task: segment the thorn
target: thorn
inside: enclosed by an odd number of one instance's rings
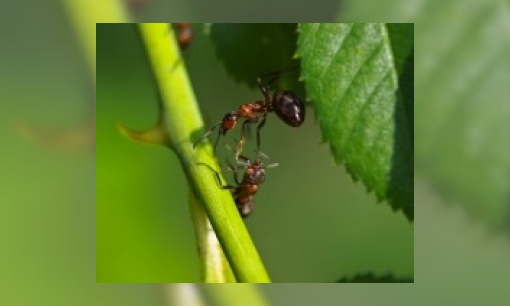
[[[144,131],[136,131],[129,129],[121,122],[117,123],[117,128],[121,134],[136,142],[147,144],[153,144],[162,145],[170,147],[171,142],[166,132],[163,127],[161,119],[153,128],[148,129]]]
[[[95,122],[85,122],[69,129],[63,128],[42,128],[44,127],[37,128],[23,120],[18,120],[11,124],[16,133],[25,138],[38,144],[52,148],[63,150],[82,149],[95,149]]]

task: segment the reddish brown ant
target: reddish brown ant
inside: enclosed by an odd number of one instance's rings
[[[271,97],[269,84],[276,80],[283,71],[277,71],[262,75],[257,78],[258,85],[260,90],[264,96],[264,101],[257,101],[253,103],[246,103],[241,105],[237,110],[228,112],[221,121],[215,124],[201,137],[193,144],[194,149],[199,141],[207,137],[216,127],[220,126],[214,146],[214,150],[216,149],[220,136],[225,134],[236,126],[237,122],[242,118],[246,119],[242,124],[241,137],[237,150],[236,157],[241,153],[245,140],[245,132],[247,124],[258,123],[257,130],[257,150],[260,150],[260,130],[265,124],[268,113],[273,112],[285,123],[293,127],[298,127],[305,121],[305,106],[302,100],[292,92],[287,90],[278,90],[274,91]],[[266,84],[262,83],[262,78],[272,76],[272,79]]]
[[[192,43],[193,39],[193,31],[191,27],[190,23],[169,23],[169,27],[171,28],[173,27],[176,34],[177,43],[178,43],[181,52],[184,52],[189,46]],[[177,68],[178,65],[183,63],[182,57],[175,61],[175,62],[171,70],[169,71],[172,71]]]
[[[264,166],[260,157],[252,161],[247,157],[240,155],[239,157],[242,161],[238,160],[237,168],[229,163],[229,169],[233,171],[234,175],[234,180],[237,186],[229,185],[222,185],[220,174],[207,164],[199,163],[199,165],[204,165],[214,172],[218,181],[218,183],[221,187],[221,189],[230,189],[234,198],[238,210],[242,218],[245,218],[253,212],[255,204],[253,197],[257,192],[259,188],[259,185],[263,183],[265,179],[265,169],[278,166],[278,163],[274,163],[266,166]],[[245,172],[241,181],[239,180],[238,171],[244,168]],[[266,158],[268,157],[261,152],[258,154]]]
[[[177,30],[177,40],[182,51],[188,48],[191,43],[193,39],[193,32],[191,27],[189,23],[173,23],[173,24]]]

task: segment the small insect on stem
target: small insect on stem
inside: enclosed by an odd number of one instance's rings
[[[184,51],[190,46],[193,41],[193,37],[194,37],[192,28],[190,23],[169,23],[169,27],[174,29],[175,34],[177,42],[180,50],[184,55]],[[175,62],[170,70],[172,73],[178,66],[178,65],[183,63],[183,58],[181,57]],[[165,35],[167,34],[165,31]]]
[[[259,152],[258,157],[253,161],[246,156],[240,155],[236,167],[229,163],[228,167],[233,173],[234,180],[237,185],[222,185],[221,179],[219,173],[206,163],[198,163],[198,165],[202,165],[207,167],[214,172],[221,189],[227,189],[231,190],[238,210],[242,218],[245,218],[251,214],[255,207],[254,195],[258,192],[259,187],[265,180],[265,169],[266,169],[278,166],[278,162],[264,166],[261,157],[267,158],[267,156],[261,152]],[[244,174],[241,180],[239,178],[239,171],[244,169]]]
[[[246,132],[248,124],[258,123],[257,128],[257,150],[260,151],[261,142],[260,137],[260,131],[265,125],[267,115],[273,111],[279,118],[288,125],[294,127],[298,127],[305,121],[305,106],[303,101],[295,94],[291,91],[287,90],[276,90],[271,95],[269,85],[277,79],[284,70],[280,70],[259,76],[257,80],[259,88],[264,97],[264,101],[257,101],[240,105],[238,109],[227,113],[222,120],[215,124],[196,141],[193,146],[195,148],[198,143],[212,133],[215,129],[219,127],[218,134],[214,146],[215,151],[220,137],[235,127],[240,119],[244,119],[241,130],[241,137],[237,147],[236,160],[242,151],[246,138]],[[263,78],[271,77],[267,83],[263,83]]]
[[[193,32],[191,27],[189,23],[175,23],[173,24],[177,31],[177,40],[181,49],[182,50],[183,50],[187,49],[192,42],[193,40]]]

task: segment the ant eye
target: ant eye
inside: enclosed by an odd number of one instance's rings
[[[230,112],[224,117],[228,120],[236,120],[238,119],[238,115],[237,112],[232,111],[234,112]]]
[[[238,117],[237,113],[235,112],[230,112],[228,113],[224,116],[223,121],[237,121]]]
[[[293,127],[298,127],[304,122],[305,118],[305,108],[304,104],[300,98],[293,93],[289,91],[278,91],[274,93],[273,100],[273,108],[278,117],[283,121],[289,125]]]

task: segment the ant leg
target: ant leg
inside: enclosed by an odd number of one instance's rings
[[[235,183],[239,186],[240,185],[240,181],[238,175],[238,170],[229,163],[228,162],[229,168],[233,171],[233,175]],[[222,189],[234,189],[238,188],[236,186],[228,185],[227,186],[223,186]]]
[[[221,189],[225,189],[232,190],[237,188],[236,186],[228,185],[224,185],[226,186],[222,186]]]
[[[179,64],[183,64],[183,60],[181,56],[180,58],[175,60],[174,65],[173,63],[171,70],[170,68],[170,73],[173,73],[178,66]]]
[[[257,80],[259,87],[264,96],[266,106],[267,105],[270,103],[271,99],[270,100],[269,90],[269,86],[263,83],[261,77],[258,77]],[[274,81],[273,79],[271,82]]]
[[[260,131],[265,124],[266,120],[267,113],[265,113],[262,119],[262,120],[257,127],[257,155],[260,151],[261,144],[260,137]]]
[[[290,71],[294,70],[298,68],[298,66],[294,66],[296,67],[288,68],[268,73],[261,75],[257,77],[258,84],[260,89],[264,95],[266,104],[270,101],[269,92],[269,85],[278,79],[283,72]],[[265,84],[262,80],[262,79],[267,77],[271,77]]]
[[[218,129],[218,135],[215,142],[213,150],[213,152],[215,152],[220,138],[221,136],[222,129]]]
[[[263,74],[264,75],[259,75],[259,78],[272,77],[268,83],[267,81],[267,85],[269,85],[279,77],[282,73],[286,72],[293,71],[299,68],[299,64],[293,67],[289,68],[286,68],[279,70]]]
[[[232,171],[233,171],[234,180],[238,186],[239,184],[240,186],[240,181],[238,175],[238,168],[234,167],[227,159],[228,168]]]
[[[236,161],[238,161],[240,154],[241,156],[242,150],[246,141],[246,132],[247,124],[253,123],[249,120],[245,120],[242,125],[241,132],[241,137],[239,142],[235,153],[235,157]]]
[[[213,132],[216,127],[221,124],[221,121],[211,127],[206,133],[196,140],[194,144],[193,145],[193,149],[197,146],[198,142],[199,142],[204,139]],[[221,129],[220,130],[221,132]]]
[[[215,173],[215,174],[218,184],[221,188],[222,189],[233,189],[237,188],[236,186],[228,185],[222,185],[221,179],[219,173],[215,170],[209,165],[204,163],[197,163],[197,165],[200,165],[205,166]]]
[[[244,164],[249,165],[250,163],[250,159],[247,157],[243,155],[239,155],[239,158],[243,161],[241,162],[237,161],[241,164],[246,165]]]

